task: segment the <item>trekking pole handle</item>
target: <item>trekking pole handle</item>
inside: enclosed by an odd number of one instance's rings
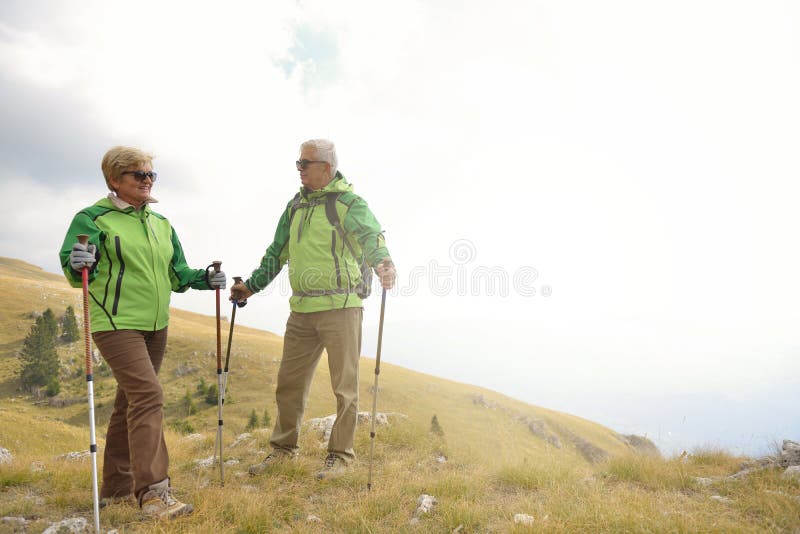
[[[89,235],[85,234],[80,234],[76,236],[78,240],[78,242],[82,245],[88,245]]]
[[[241,300],[234,300],[233,302],[240,308],[244,307],[247,303],[247,302],[246,298]],[[243,283],[242,277],[238,276],[233,276],[234,284],[240,283]]]
[[[213,268],[215,272],[219,272],[221,268],[221,261],[213,261],[212,264]]]

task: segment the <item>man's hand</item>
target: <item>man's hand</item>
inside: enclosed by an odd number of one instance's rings
[[[79,272],[85,267],[91,269],[95,262],[95,256],[96,248],[94,244],[85,245],[80,243],[75,243],[72,248],[69,258],[70,266],[74,271]]]
[[[391,258],[386,257],[376,266],[376,271],[381,281],[382,288],[386,290],[390,289],[394,286],[396,278],[396,272]]]
[[[226,289],[226,276],[224,272],[220,270],[221,271],[209,271],[208,276],[209,284],[212,289]]]
[[[230,301],[238,301],[240,302],[245,300],[255,293],[251,292],[243,282],[237,281],[231,288],[231,292]]]

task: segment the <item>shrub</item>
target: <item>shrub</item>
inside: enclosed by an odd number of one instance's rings
[[[264,411],[262,416],[261,423],[262,428],[269,428],[271,425],[271,419],[267,408],[265,407]]]
[[[199,411],[192,397],[191,393],[187,387],[187,389],[183,401],[186,409],[189,415],[194,415]]]
[[[436,414],[434,414],[431,421],[430,431],[435,434],[440,436],[444,436],[444,431],[440,425]]]
[[[46,390],[46,395],[49,397],[54,397],[60,393],[60,384],[57,378],[53,378],[48,384]]]
[[[253,409],[249,417],[249,420],[246,426],[246,430],[251,430],[255,429],[258,425],[258,417],[255,409]]]
[[[196,389],[197,393],[201,396],[205,396],[207,392],[208,387],[203,377],[201,377],[199,383],[197,384]]]
[[[184,435],[194,433],[195,431],[194,427],[188,421],[181,419],[169,423],[169,426],[174,430]]]
[[[218,402],[218,390],[216,384],[211,384],[213,385],[208,386],[206,390],[205,397],[205,403],[212,405],[216,405]]]

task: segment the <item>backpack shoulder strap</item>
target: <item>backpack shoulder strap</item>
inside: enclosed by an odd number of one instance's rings
[[[293,198],[291,202],[290,214],[289,219],[289,224],[290,228],[294,216],[298,208],[301,201],[301,194],[299,191]]]
[[[327,194],[326,201],[326,215],[331,225],[335,227],[352,256],[357,260],[361,257],[357,254],[353,246],[347,238],[343,227],[342,226],[336,207],[338,201],[343,192],[335,192]]]
[[[342,193],[340,192],[335,192],[326,194],[326,204],[325,208],[327,217],[331,225],[332,225],[341,231],[341,223],[336,207],[338,200]]]

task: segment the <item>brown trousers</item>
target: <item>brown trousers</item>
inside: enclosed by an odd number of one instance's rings
[[[348,463],[355,458],[353,445],[357,420],[358,388],[358,375],[361,341],[362,308],[346,308],[327,311],[307,313],[291,312],[286,327],[282,360],[279,368],[276,392],[278,414],[270,442],[273,448],[295,452],[297,448],[298,437],[313,375],[323,350],[327,351],[331,385],[337,401],[337,418],[332,430],[328,445],[328,452],[334,453]]]
[[[94,342],[113,372],[118,385],[114,407],[109,423],[104,454],[102,485],[100,497],[124,496],[133,493],[138,497],[152,484],[168,478],[168,454],[163,432],[163,393],[157,375],[163,359],[167,340],[167,328],[156,331],[122,330],[93,333]]]

